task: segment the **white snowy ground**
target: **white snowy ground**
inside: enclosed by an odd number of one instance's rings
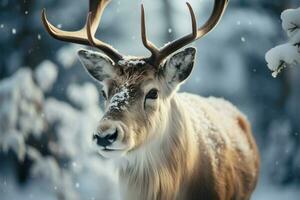
[[[38,178],[30,179],[30,181],[23,185],[18,184],[12,169],[6,167],[5,170],[0,172],[0,200],[59,200],[57,196],[58,188],[52,184],[46,179]],[[80,195],[79,200],[119,200],[119,195],[115,179],[114,179],[112,174],[104,169],[100,166],[104,170],[101,169],[102,175],[95,175],[91,170],[90,172],[86,170],[77,177],[77,181],[73,183],[75,191]],[[115,188],[116,192],[111,190]],[[74,200],[68,198],[65,200]],[[112,177],[111,179],[108,177]]]
[[[56,197],[53,192],[54,188],[49,186],[46,181],[38,180],[33,180],[31,183],[21,187],[16,184],[16,182],[12,176],[12,172],[11,174],[4,177],[2,173],[0,176],[0,200],[41,200],[39,199],[47,200],[56,200]],[[292,187],[288,187],[286,188],[275,186],[271,184],[266,180],[262,179],[259,183],[258,187],[253,195],[252,200],[298,200],[300,196],[300,190],[296,188]],[[85,200],[105,200],[106,194],[104,194],[97,197],[89,197],[85,196]],[[107,187],[105,183],[107,182],[103,181],[103,186],[99,185],[97,186],[99,189]],[[106,191],[101,191],[104,193]]]

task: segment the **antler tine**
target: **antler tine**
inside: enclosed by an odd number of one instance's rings
[[[85,45],[89,45],[89,43],[84,37],[85,35],[83,31],[81,30],[72,32],[66,31],[61,30],[52,25],[48,20],[46,15],[46,11],[44,8],[42,11],[42,20],[45,27],[47,31],[50,35],[56,39],[67,42],[75,42],[76,40],[76,43]]]
[[[192,25],[192,33],[182,37],[166,45],[162,48],[159,50],[158,57],[157,55],[153,56],[152,54],[151,59],[152,61],[153,59],[154,65],[159,65],[161,61],[169,55],[190,43],[202,37],[212,30],[217,24],[222,16],[227,6],[228,2],[228,0],[215,0],[213,11],[209,19],[208,20],[201,28],[197,29],[197,24],[195,15],[193,10],[191,6],[188,2],[186,3],[189,9],[191,17]]]
[[[151,57],[156,58],[158,57],[159,53],[159,49],[152,43],[147,39],[146,27],[145,20],[145,16],[144,7],[142,3],[141,5],[141,34],[143,45],[152,53]]]
[[[86,27],[85,26],[86,30],[87,39],[90,45],[91,45],[98,48],[104,52],[111,58],[115,61],[120,61],[123,57],[118,51],[111,46],[95,38],[95,34],[102,16],[104,10],[110,1],[111,0],[108,0],[100,1],[98,5],[93,6],[92,1],[94,0],[90,0],[90,11],[87,18]]]
[[[217,25],[221,18],[224,13],[225,10],[228,4],[229,0],[215,0],[213,11],[209,19],[202,27],[198,29],[197,38],[198,39],[202,37],[208,33]]]
[[[155,64],[159,64],[163,59],[172,53],[176,51],[182,47],[192,42],[197,39],[197,32],[198,34],[197,27],[197,23],[195,14],[191,6],[187,1],[186,4],[188,7],[190,14],[192,26],[192,33],[187,35],[172,42],[168,44],[159,50],[159,55],[155,61]]]
[[[85,26],[81,30],[77,31],[64,31],[57,28],[50,23],[47,19],[45,9],[43,9],[42,14],[42,20],[45,27],[49,34],[56,39],[63,41],[75,43],[85,45],[91,45],[97,47],[105,53],[110,57],[116,62],[122,59],[122,55],[117,52],[114,48],[107,44],[101,41],[94,38],[96,32],[104,10],[110,1],[111,0],[89,0],[89,12],[87,22]]]

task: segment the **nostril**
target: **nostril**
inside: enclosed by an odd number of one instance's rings
[[[115,140],[116,142],[116,140],[118,136],[118,130],[116,129],[114,133],[110,135],[108,135],[105,137],[109,142],[113,143]]]
[[[99,136],[100,135],[94,134],[92,140],[98,140]]]
[[[98,145],[101,146],[105,147],[110,145],[114,142],[115,142],[118,136],[118,131],[117,128],[113,134],[109,134],[104,137],[99,136],[102,134],[94,134],[93,136],[93,140],[95,140]]]

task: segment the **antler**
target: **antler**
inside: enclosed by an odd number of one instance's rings
[[[103,12],[106,7],[110,2],[110,0],[89,0],[89,13],[87,19],[86,25],[82,29],[78,31],[64,31],[59,29],[54,26],[47,20],[46,13],[45,9],[43,9],[42,14],[42,20],[46,29],[50,35],[59,40],[69,42],[86,45],[94,46],[100,49],[112,59],[117,62],[124,57],[120,54],[111,46],[95,38],[95,34],[99,25]]]
[[[123,56],[116,50],[111,46],[95,38],[95,35],[104,10],[111,0],[89,0],[89,13],[87,19],[86,25],[82,29],[78,31],[64,31],[59,29],[54,26],[48,21],[46,16],[45,9],[42,12],[42,20],[46,28],[50,35],[59,40],[80,44],[87,45],[95,46],[101,50],[117,63],[118,61],[123,59]],[[159,49],[152,43],[147,39],[144,8],[142,4],[141,9],[141,34],[143,43],[146,48],[151,52],[151,56],[147,59],[149,63],[155,66],[159,65],[161,61],[174,52],[192,42],[202,37],[212,30],[216,26],[223,14],[228,4],[228,0],[215,0],[214,8],[212,14],[208,20],[201,28],[197,29],[197,24],[195,15],[193,10],[190,4],[186,3],[189,9],[191,17],[192,25],[192,33],[182,37],[170,43]]]
[[[197,24],[195,15],[191,6],[188,2],[186,3],[189,9],[191,17],[192,25],[192,33],[182,37],[170,43],[159,49],[148,40],[146,34],[145,19],[144,8],[142,4],[141,8],[141,28],[142,40],[145,47],[151,52],[151,56],[148,58],[150,63],[156,66],[160,64],[161,61],[169,55],[181,48],[194,41],[202,37],[212,30],[216,26],[223,14],[228,4],[228,0],[215,0],[213,11],[210,17],[206,23],[202,27],[197,30]]]

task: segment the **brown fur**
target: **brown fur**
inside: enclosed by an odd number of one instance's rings
[[[247,119],[233,105],[222,99],[212,98],[204,98],[196,95],[175,93],[178,88],[173,88],[174,84],[168,85],[161,70],[157,71],[146,64],[141,66],[122,66],[117,73],[116,77],[105,82],[109,100],[125,86],[128,90],[128,102],[123,109],[109,109],[109,104],[107,103],[104,117],[99,128],[100,132],[110,128],[108,124],[119,123],[124,133],[121,142],[127,146],[125,155],[116,160],[119,171],[121,194],[122,198],[128,200],[249,200],[257,182],[259,171],[259,154]],[[151,88],[157,88],[160,92],[158,98],[145,106],[145,96]]]
[[[170,106],[172,109],[170,114],[173,128],[169,127],[171,130],[159,144],[155,144],[156,148],[149,144],[141,148],[146,149],[140,154],[135,155],[131,155],[130,161],[120,170],[121,185],[128,196],[126,199],[158,199],[171,200],[175,199],[182,200],[186,199],[191,200],[249,200],[258,179],[259,159],[257,149],[253,139],[249,124],[245,117],[240,113],[230,104],[223,100],[213,99],[208,99],[192,96],[193,101],[197,104],[183,103],[180,96],[173,99]],[[183,110],[189,104],[189,108],[204,114],[198,119],[199,127],[191,129],[192,126],[190,113]],[[212,134],[207,136],[202,132],[208,130],[200,123],[204,124],[209,123]],[[195,139],[188,134],[196,134],[197,141],[189,141]],[[227,107],[225,112],[220,112],[219,107]],[[232,139],[238,136],[244,140],[240,141]],[[245,150],[238,142],[244,142]],[[146,160],[142,160],[140,156],[142,153]],[[208,144],[208,138],[214,144]],[[227,123],[226,127],[221,123]],[[247,148],[249,152],[244,152]]]

